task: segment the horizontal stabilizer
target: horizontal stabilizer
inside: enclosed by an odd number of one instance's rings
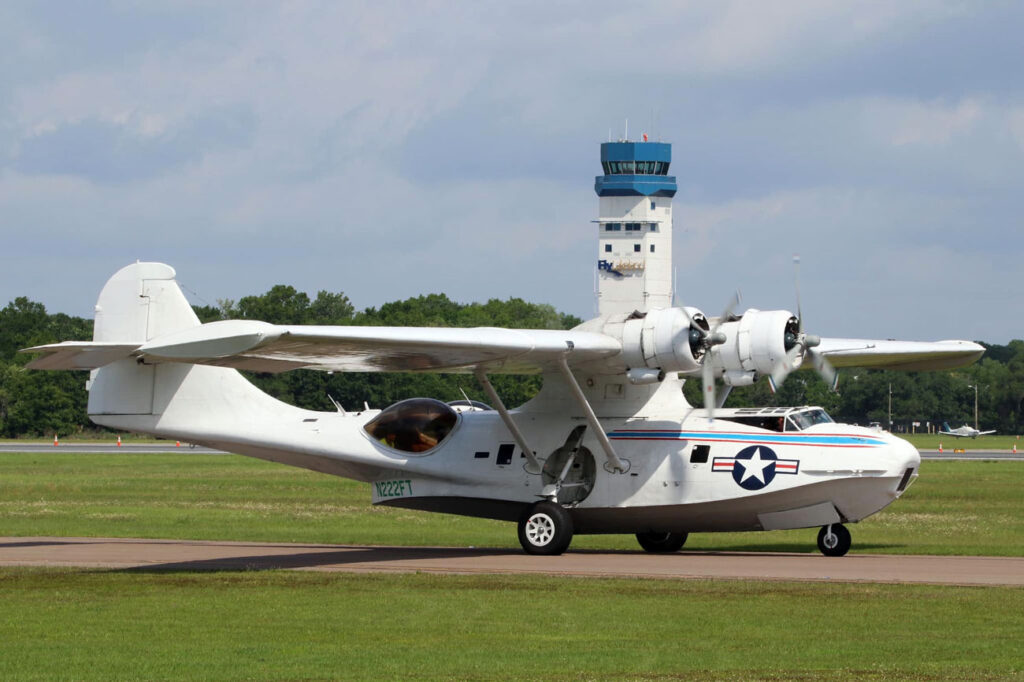
[[[69,341],[61,343],[39,346],[25,349],[21,352],[42,354],[25,365],[28,369],[47,370],[89,370],[96,369],[128,357],[140,347],[140,343],[114,343]]]

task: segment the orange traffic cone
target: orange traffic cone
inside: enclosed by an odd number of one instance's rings
[[[939,453],[942,454],[943,450],[942,444],[940,441],[939,446]]]
[[[1017,447],[1016,443],[1014,443],[1013,448],[1013,453],[1016,454],[1017,454]]]
[[[176,447],[180,447],[181,445],[180,441],[176,441]]]
[[[56,433],[54,436],[53,444],[55,447],[59,445],[58,437]]]
[[[118,436],[117,443],[117,447],[121,447],[122,443],[121,438],[122,437]]]

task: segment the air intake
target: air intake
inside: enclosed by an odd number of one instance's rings
[[[914,467],[910,467],[906,469],[897,488],[897,493],[902,493],[909,485],[913,477],[914,471],[915,471]]]

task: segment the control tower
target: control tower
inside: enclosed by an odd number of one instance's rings
[[[671,158],[671,144],[656,142],[637,142],[621,141],[601,144],[601,159],[604,175],[595,177],[595,191],[599,198],[599,216],[597,220],[599,233],[598,276],[598,293],[599,315],[605,315],[671,307],[673,295],[672,250],[672,198],[677,191],[676,178],[668,175]]]

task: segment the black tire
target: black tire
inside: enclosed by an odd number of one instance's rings
[[[688,533],[670,533],[647,532],[643,533],[637,533],[636,537],[641,547],[646,551],[652,553],[673,553],[679,551],[684,545],[688,537]]]
[[[819,549],[825,556],[836,557],[844,556],[849,550],[851,546],[851,535],[848,529],[843,525],[838,523],[827,526],[823,526],[819,531],[817,539],[817,544]],[[833,536],[828,538],[829,533],[830,528]]]
[[[537,555],[560,555],[569,547],[573,534],[572,516],[560,505],[549,501],[541,501],[530,506],[520,518],[518,525],[518,534],[521,545],[528,554]]]

